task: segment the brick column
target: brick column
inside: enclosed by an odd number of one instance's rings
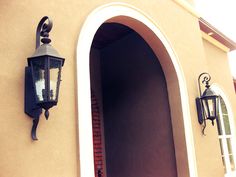
[[[101,128],[101,121],[99,111],[99,107],[98,102],[92,90],[91,95],[92,119],[93,137],[93,141],[94,159],[94,163],[95,177],[103,177],[104,175],[103,157],[103,152]]]

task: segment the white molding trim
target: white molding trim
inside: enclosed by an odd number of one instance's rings
[[[195,152],[194,145],[192,128],[190,112],[189,108],[187,87],[186,87],[184,75],[179,62],[178,58],[170,44],[164,34],[153,20],[144,13],[138,9],[128,4],[124,3],[115,2],[104,5],[97,8],[89,14],[84,23],[80,32],[77,47],[77,77],[78,111],[78,125],[79,141],[78,139],[79,147],[80,173],[80,177],[94,177],[93,145],[92,138],[92,126],[91,111],[90,88],[90,80],[89,59],[90,48],[95,34],[98,28],[106,21],[113,17],[120,16],[125,16],[130,17],[136,20],[141,22],[151,30],[164,45],[170,57],[175,69],[179,83],[183,116],[185,136],[187,151],[189,170],[190,177],[198,177],[197,172]]]
[[[200,15],[197,11],[193,6],[194,5],[192,5],[188,2],[185,0],[174,0],[174,2],[181,6],[183,8],[187,11],[194,16],[198,18],[200,18]]]
[[[213,45],[217,47],[225,52],[227,52],[227,54],[230,50],[230,49],[221,43],[219,42],[215,39],[206,33],[202,31],[201,32],[202,38],[204,39]]]

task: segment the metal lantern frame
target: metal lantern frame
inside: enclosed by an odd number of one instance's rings
[[[203,125],[202,132],[203,135],[205,135],[204,130],[205,132],[206,124],[206,120],[210,120],[211,121],[213,126],[214,126],[214,120],[218,118],[218,112],[219,96],[215,94],[213,90],[210,88],[209,81],[211,80],[211,76],[208,73],[204,72],[205,73],[201,73],[198,78],[198,83],[200,95],[201,96],[196,98],[196,103],[198,116],[198,120],[199,124]],[[203,93],[202,92],[200,83],[205,84],[205,89]]]
[[[28,65],[25,69],[25,113],[30,116],[33,120],[33,124],[31,132],[31,136],[33,140],[37,140],[36,131],[39,120],[43,108],[45,111],[45,116],[47,120],[49,116],[49,109],[57,104],[58,100],[59,90],[61,79],[61,68],[63,67],[65,59],[61,57],[55,49],[50,45],[51,39],[49,39],[49,32],[51,31],[53,24],[50,18],[45,15],[40,21],[37,27],[36,34],[36,49],[33,55],[27,59],[28,61]]]

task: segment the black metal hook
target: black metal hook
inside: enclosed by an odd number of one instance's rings
[[[37,27],[36,34],[36,50],[40,45],[40,36],[43,37],[42,42],[45,43],[49,43],[52,41],[48,38],[49,36],[49,32],[51,31],[53,24],[52,20],[47,16],[44,16],[40,21]],[[48,23],[44,23],[47,21],[48,19]]]
[[[200,83],[201,78],[203,77],[201,76],[204,76],[202,82],[203,83],[205,83],[207,88],[208,86],[209,88],[209,82],[211,79],[211,75],[210,77],[209,73],[204,72],[200,74],[198,78],[198,83],[200,95],[201,97],[202,93]]]
[[[202,126],[202,133],[205,137],[206,136],[205,131],[204,133],[206,126],[206,116],[204,111],[201,110],[204,109],[203,106],[203,104],[201,100],[199,99],[195,100],[197,101],[198,112],[201,111],[200,115],[197,116],[200,117],[201,117],[200,124],[204,124]],[[205,87],[208,88],[210,87],[209,82],[211,80],[211,76],[208,74],[210,73],[204,72],[200,74],[198,78],[198,87],[199,85],[200,98],[202,95],[202,93],[200,81],[201,81],[202,85],[203,84],[205,83]],[[212,120],[212,124],[214,125],[214,123]]]

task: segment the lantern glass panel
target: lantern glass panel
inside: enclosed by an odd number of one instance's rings
[[[209,97],[211,98],[204,98],[203,101],[204,110],[207,117],[208,118],[215,118],[216,116],[216,99],[213,97]]]
[[[217,116],[217,111],[218,113],[217,108],[217,103],[218,105],[217,99],[219,99],[215,96],[211,98],[212,102],[212,112],[211,116],[216,118]]]
[[[42,60],[33,60],[31,61],[32,67],[33,77],[35,86],[36,96],[37,101],[44,101],[46,99],[45,86],[45,60],[41,59]]]
[[[62,61],[58,59],[50,59],[50,92],[49,96],[50,100],[55,101],[57,100],[58,96],[60,80],[60,76]]]
[[[212,99],[206,98],[204,99],[203,100],[203,106],[205,111],[206,117],[207,115],[207,118],[211,117],[213,110],[213,103]]]

